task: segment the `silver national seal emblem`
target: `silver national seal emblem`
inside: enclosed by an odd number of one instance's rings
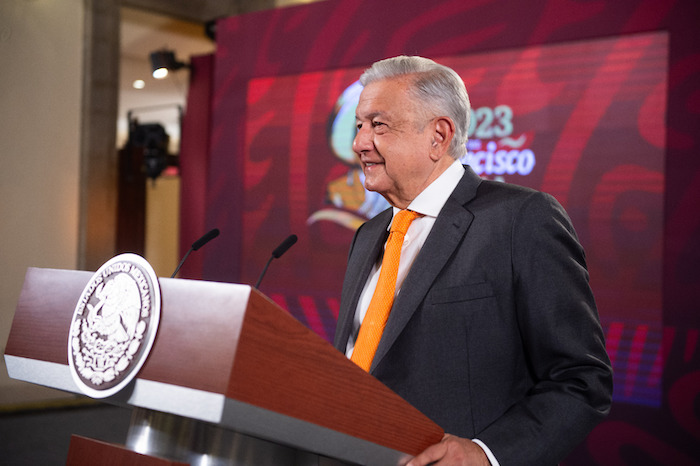
[[[161,304],[159,284],[155,273],[149,263],[142,257],[134,254],[121,254],[106,262],[92,277],[79,299],[72,319],[68,344],[68,359],[72,377],[82,392],[94,398],[104,398],[119,392],[134,378],[146,360],[154,341],[159,321]]]

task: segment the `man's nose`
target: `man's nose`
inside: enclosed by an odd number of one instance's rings
[[[357,133],[354,138],[352,147],[354,152],[359,154],[364,151],[370,150],[372,148],[371,131],[367,128],[363,128],[367,125],[364,125],[358,129]]]

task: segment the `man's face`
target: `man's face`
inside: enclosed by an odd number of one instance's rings
[[[435,136],[432,116],[421,109],[421,104],[409,94],[410,81],[406,77],[378,81],[367,85],[361,93],[356,112],[357,134],[353,143],[353,150],[358,154],[365,177],[365,187],[369,190],[379,192],[394,206],[404,208],[440,174],[436,173],[436,162],[431,156]]]

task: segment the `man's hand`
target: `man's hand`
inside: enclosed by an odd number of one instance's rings
[[[433,464],[440,465],[489,466],[490,464],[486,454],[480,446],[470,440],[454,436],[446,433],[441,442],[431,446],[411,460],[406,466],[423,466]]]

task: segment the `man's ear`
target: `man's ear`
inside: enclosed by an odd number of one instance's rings
[[[440,159],[443,155],[448,154],[449,156],[449,146],[454,136],[455,128],[453,121],[447,117],[437,117],[434,123],[433,140],[431,147],[431,158],[436,161]]]

